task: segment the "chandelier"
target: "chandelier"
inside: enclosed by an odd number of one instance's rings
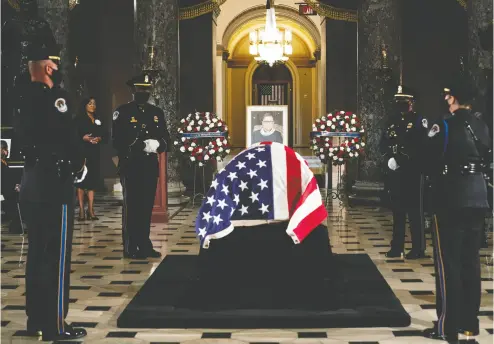
[[[288,55],[291,55],[293,50],[292,45],[292,32],[288,30],[279,31],[276,26],[276,21],[274,8],[271,9],[270,0],[267,0],[266,25],[263,29],[251,31],[249,36],[250,42],[249,53],[255,56],[255,60],[261,63],[266,63],[271,67],[276,63],[282,63],[288,60]]]

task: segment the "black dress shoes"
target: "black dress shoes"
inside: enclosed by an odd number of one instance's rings
[[[436,327],[432,328],[428,328],[423,331],[424,337],[432,339],[440,340],[445,341],[449,343],[458,343],[458,333],[440,335]]]
[[[124,252],[124,258],[133,259],[138,259],[155,258],[159,258],[161,257],[161,253],[152,249],[148,251],[126,252],[128,253]]]
[[[388,258],[401,258],[404,252],[392,249],[384,254]]]
[[[42,335],[42,331],[39,329],[32,328],[28,328],[25,335],[29,337],[41,337]]]
[[[406,254],[405,257],[406,259],[411,260],[417,259],[426,258],[425,252],[423,251],[414,251],[412,250]]]
[[[161,253],[153,249],[152,249],[148,251],[139,251],[138,256],[140,256],[143,258],[159,258],[161,257]]]
[[[48,341],[69,340],[81,338],[86,336],[87,334],[86,330],[82,328],[74,328],[71,326],[66,324],[65,327],[65,331],[62,333],[46,333],[46,331],[43,331],[42,338],[43,341]]]

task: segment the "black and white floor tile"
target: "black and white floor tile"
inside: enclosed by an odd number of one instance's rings
[[[338,254],[353,253],[368,253],[412,318],[411,326],[406,328],[325,329],[311,330],[264,330],[148,329],[124,330],[117,328],[116,323],[118,317],[128,303],[157,267],[162,259],[150,259],[146,261],[134,261],[122,258],[121,231],[121,206],[118,196],[98,195],[96,211],[101,220],[93,222],[76,222],[73,243],[71,286],[71,303],[67,322],[87,328],[89,335],[81,343],[208,343],[356,343],[439,343],[421,337],[421,330],[430,326],[435,317],[434,301],[435,297],[432,257],[416,261],[388,260],[384,255],[388,248],[392,227],[391,216],[386,210],[370,207],[359,207],[340,210],[338,202],[329,208],[330,216],[327,223],[334,252]],[[26,254],[28,249],[27,240],[21,236],[9,235],[2,229],[2,243],[6,245],[1,258],[1,284],[2,290],[1,343],[31,343],[37,340],[23,336],[26,322],[24,293],[25,289],[24,273]],[[151,235],[155,248],[165,255],[198,255],[199,248],[194,229],[196,209],[175,207],[169,210],[172,217],[168,224],[153,224]],[[492,237],[490,248],[482,250],[482,300],[480,320],[481,332],[477,339],[478,343],[493,343],[493,299]],[[432,253],[430,236],[428,234],[428,254]]]

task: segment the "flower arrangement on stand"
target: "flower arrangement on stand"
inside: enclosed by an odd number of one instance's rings
[[[313,134],[311,139],[310,146],[316,156],[318,156],[322,163],[326,164],[330,162],[335,166],[344,164],[347,160],[356,158],[364,152],[365,143],[360,136],[365,132],[358,117],[353,112],[337,111],[315,120],[313,127]],[[333,136],[339,136],[339,144],[333,144]],[[329,135],[329,133],[339,133],[336,135]]]
[[[181,120],[178,130],[178,137],[174,144],[180,152],[186,156],[192,162],[202,166],[212,161],[221,161],[230,153],[231,147],[228,138],[228,129],[225,123],[214,114],[207,112],[203,113],[197,112],[193,114],[189,114],[186,118]]]

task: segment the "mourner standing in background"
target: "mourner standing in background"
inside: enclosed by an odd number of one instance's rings
[[[55,46],[47,46],[43,43],[34,42],[29,53],[29,72],[32,80],[27,90],[26,98],[19,115],[19,124],[16,128],[21,144],[25,162],[20,191],[20,200],[25,220],[29,229],[29,246],[26,269],[26,297],[27,329],[29,335],[36,336],[42,335],[43,340],[63,340],[84,337],[86,333],[85,329],[73,328],[64,321],[68,312],[73,221],[74,189],[74,178],[83,179],[87,170],[84,164],[84,159],[73,123],[72,113],[66,92],[59,87],[61,81],[59,49]]]
[[[10,221],[9,228],[9,234],[23,234],[22,225],[20,215],[20,211],[18,207],[18,193],[20,185],[18,184],[19,180],[16,180],[16,176],[8,164],[9,148],[6,140],[1,140],[1,192],[3,197],[2,206],[5,215],[2,217],[2,221],[6,220]]]
[[[86,165],[88,172],[85,179],[80,183],[76,184],[79,207],[79,221],[90,220],[99,220],[95,214],[94,209],[94,199],[95,191],[98,187],[100,181],[99,177],[100,167],[100,145],[105,136],[104,129],[101,119],[96,114],[96,101],[94,97],[90,97],[83,100],[81,104],[81,108],[76,118],[76,125],[79,137],[83,142],[84,152],[86,160]],[[86,214],[84,211],[84,200],[85,192],[87,192],[88,202],[88,208]]]
[[[484,165],[493,157],[488,156],[491,142],[486,124],[471,112],[470,107],[465,105],[470,98],[468,87],[458,81],[456,86],[444,89],[444,100],[449,107],[450,115],[432,126],[428,135],[430,139],[426,148],[431,155],[429,165],[432,177],[434,192],[435,228],[433,232],[436,287],[436,310],[438,319],[433,328],[425,330],[425,336],[436,339],[454,341],[458,339],[458,332],[467,336],[479,335],[478,313],[481,299],[481,284],[479,251],[485,215],[488,207],[486,183],[484,177]]]
[[[150,237],[150,226],[159,173],[158,154],[166,151],[169,146],[169,136],[166,125],[163,111],[159,108],[148,103],[152,84],[151,76],[147,75],[140,75],[127,82],[134,92],[134,100],[117,108],[113,115],[113,144],[118,153],[119,161],[119,173],[123,191],[122,230],[124,249],[124,258],[135,258],[160,257],[161,253],[154,250]]]
[[[403,88],[399,85],[398,92],[395,97],[396,114],[390,118],[380,143],[380,148],[387,164],[386,183],[393,215],[393,237],[391,243],[391,249],[386,253],[386,257],[391,258],[401,257],[404,251],[406,218],[407,214],[410,223],[412,242],[412,249],[406,255],[407,259],[425,258],[425,241],[424,224],[425,226],[423,203],[424,177],[422,173],[420,159],[420,145],[427,132],[427,120],[423,118],[413,111],[415,97],[409,92],[403,93]]]

